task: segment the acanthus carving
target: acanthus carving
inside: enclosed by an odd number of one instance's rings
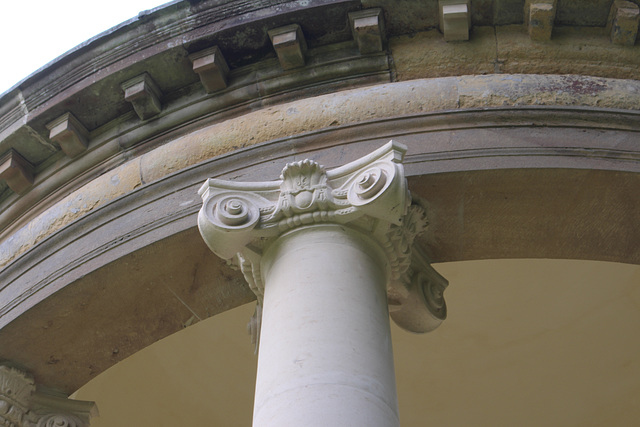
[[[224,259],[235,259],[261,306],[264,293],[263,279],[260,270],[260,262],[263,251],[273,240],[286,231],[301,226],[324,223],[336,223],[350,226],[363,232],[378,242],[387,256],[390,276],[388,292],[390,300],[402,300],[411,292],[411,280],[407,273],[412,259],[411,250],[415,237],[423,231],[427,224],[425,210],[417,204],[412,204],[401,162],[407,148],[392,141],[369,155],[341,167],[328,171],[316,162],[309,159],[286,164],[278,181],[253,183],[241,183],[210,179],[198,190],[204,202],[198,217],[198,226],[205,241],[211,250]],[[254,321],[253,331],[258,330],[259,321]]]
[[[95,403],[71,400],[61,395],[43,391],[39,391],[36,387],[32,376],[21,370],[11,366],[0,364],[0,426],[7,427],[88,427],[90,418],[96,413]]]
[[[413,243],[416,237],[426,229],[428,223],[425,209],[416,203],[409,206],[402,225],[392,225],[387,233],[387,238],[384,247],[390,262],[391,272],[391,285],[400,282],[406,282],[408,279],[404,276],[411,263],[411,258]]]
[[[13,367],[4,365],[0,365],[0,422],[2,426],[11,427],[17,427],[21,426],[25,415],[28,411],[31,394],[35,391],[35,386],[33,378],[27,374]]]

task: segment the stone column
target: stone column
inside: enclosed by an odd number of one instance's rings
[[[222,258],[235,258],[258,299],[258,307],[252,328],[259,339],[259,353],[253,427],[282,426],[353,426],[386,427],[399,425],[389,321],[389,303],[400,325],[418,332],[434,329],[442,320],[446,312],[441,294],[447,282],[432,271],[417,251],[412,252],[413,240],[426,226],[425,209],[411,200],[401,163],[406,150],[404,146],[391,142],[365,157],[329,172],[310,159],[285,165],[279,181],[259,183],[240,183],[209,179],[200,191],[204,201],[198,220],[201,233],[209,247]]]

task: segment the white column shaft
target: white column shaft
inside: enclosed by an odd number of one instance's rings
[[[261,262],[265,286],[254,411],[253,427],[338,427],[342,426],[393,427],[399,425],[395,380],[386,293],[386,266],[379,247],[364,235],[345,226],[326,224],[300,228],[282,235],[268,249]]]

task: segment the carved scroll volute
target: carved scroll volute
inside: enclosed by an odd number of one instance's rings
[[[447,308],[443,293],[448,285],[448,281],[432,268],[425,256],[421,251],[414,247],[411,256],[411,264],[398,285],[395,289],[403,288],[403,293],[389,292],[389,309],[391,317],[397,325],[406,330],[417,333],[425,333],[434,330],[447,318]]]
[[[387,225],[400,225],[411,201],[409,194],[402,164],[407,148],[401,144],[392,141],[367,156],[329,172],[329,176],[336,182],[345,181],[340,186],[340,193],[346,192],[348,204],[357,210],[359,216],[366,216],[380,220]]]
[[[254,239],[260,234],[258,225],[261,219],[261,211],[269,208],[272,203],[268,200],[255,193],[244,190],[243,186],[224,181],[209,179],[199,192],[204,201],[198,217],[198,225],[201,233],[210,249],[219,256],[225,259],[230,259],[240,252]]]

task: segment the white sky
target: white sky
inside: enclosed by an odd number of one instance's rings
[[[120,23],[136,16],[141,11],[152,9],[168,2],[168,0],[23,0],[0,0],[0,95],[35,71],[72,48]]]

